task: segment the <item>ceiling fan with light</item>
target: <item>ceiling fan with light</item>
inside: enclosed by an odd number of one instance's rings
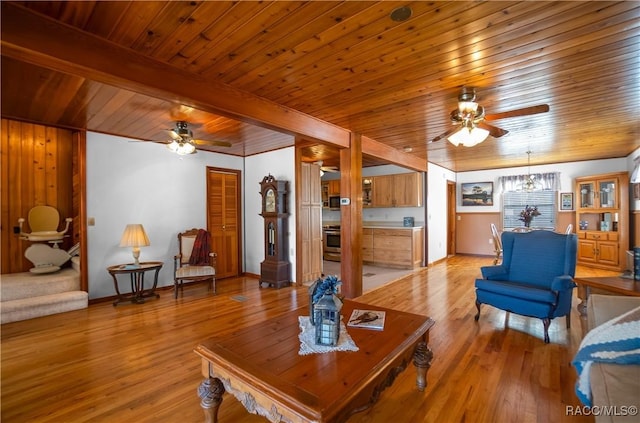
[[[197,152],[196,145],[208,145],[225,147],[229,147],[233,144],[223,141],[208,141],[193,138],[193,132],[188,127],[188,123],[185,121],[177,121],[174,129],[166,130],[171,138],[170,143],[166,145],[168,149],[180,155],[194,154]]]
[[[485,114],[485,109],[476,102],[476,93],[474,88],[467,87],[463,87],[458,97],[458,108],[452,111],[450,115],[452,123],[456,125],[453,128],[434,138],[431,142],[436,142],[446,137],[455,146],[461,145],[469,147],[476,145],[482,142],[490,135],[496,138],[506,135],[508,131],[489,124],[485,121],[489,121],[513,117],[530,115],[547,112],[549,111],[549,106],[545,104],[527,107],[494,114]]]
[[[337,166],[323,166],[323,160],[319,160],[313,163],[319,166],[320,166],[321,174],[326,173],[335,173],[339,172],[339,170]]]

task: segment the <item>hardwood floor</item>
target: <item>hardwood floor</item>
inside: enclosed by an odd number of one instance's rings
[[[231,331],[238,326],[268,319],[275,314],[307,304],[307,288],[259,289],[257,281],[251,277],[218,281],[218,295],[211,294],[203,284],[185,287],[184,296],[175,301],[171,291],[161,291],[161,298],[142,305],[122,305],[114,308],[110,302],[91,305],[88,309],[2,325],[1,354],[1,417],[3,422],[200,422],[204,419],[195,390],[201,380],[199,359],[193,352],[194,347],[213,333]],[[430,344],[435,356],[428,377],[428,388],[422,393],[415,390],[415,370],[411,366],[401,374],[373,408],[353,416],[348,423],[377,422],[593,422],[593,417],[566,417],[566,407],[580,404],[574,394],[575,372],[570,362],[581,341],[581,322],[575,307],[579,301],[574,297],[571,331],[566,331],[564,319],[554,319],[550,328],[551,343],[544,345],[541,321],[506,313],[484,305],[479,323],[474,321],[475,310],[473,284],[481,266],[493,263],[490,257],[457,256],[362,296],[359,301],[431,316],[435,321]],[[263,418],[248,414],[236,399],[226,394],[220,410],[220,422],[266,422]],[[612,273],[579,268],[578,275],[604,275]]]

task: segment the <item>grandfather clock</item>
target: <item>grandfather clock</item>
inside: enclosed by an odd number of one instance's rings
[[[260,288],[264,283],[277,288],[290,284],[290,265],[287,254],[288,247],[287,236],[287,199],[288,181],[278,181],[270,174],[261,181],[262,211],[261,215],[264,219],[264,232],[265,260],[261,263]]]

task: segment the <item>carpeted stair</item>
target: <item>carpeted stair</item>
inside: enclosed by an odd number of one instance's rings
[[[80,279],[79,272],[72,268],[67,268],[54,273],[44,274],[36,274],[28,272],[1,275],[0,282],[0,323],[6,323],[34,318],[88,307],[88,293],[80,290]]]

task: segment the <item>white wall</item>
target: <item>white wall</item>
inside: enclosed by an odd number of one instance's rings
[[[113,280],[105,269],[111,265],[132,262],[131,249],[118,247],[123,230],[128,223],[142,223],[150,240],[151,246],[141,248],[140,261],[163,261],[164,265],[159,276],[159,286],[173,285],[173,257],[178,251],[177,234],[185,229],[206,227],[206,166],[213,166],[244,171],[243,158],[202,151],[197,154],[182,157],[170,152],[161,144],[146,142],[137,142],[124,138],[87,132],[87,217],[95,219],[95,226],[88,226],[87,236],[89,297],[98,298],[115,295]],[[130,290],[126,284],[121,284],[124,291]]]
[[[295,149],[291,147],[245,158],[245,226],[245,271],[249,273],[260,274],[260,264],[264,259],[264,222],[260,214],[261,208],[260,181],[270,173],[278,180],[287,180],[289,184],[288,209],[290,214],[288,220],[288,234],[289,260],[291,264],[291,279],[295,282],[296,268],[296,259],[295,252],[296,240],[295,221],[296,217],[295,210]]]
[[[483,171],[463,172],[458,172],[457,177],[458,187],[457,212],[477,213],[482,212],[500,212],[501,203],[499,195],[496,194],[498,180],[499,176],[529,174],[529,167],[518,167]],[[623,158],[610,159],[576,162],[572,162],[549,165],[531,166],[531,173],[560,172],[560,192],[574,192],[574,178],[582,176],[593,175],[601,173],[618,172],[627,170],[627,159]],[[462,206],[462,202],[459,184],[472,182],[494,182],[494,202],[493,206]]]
[[[244,230],[243,238],[244,272],[260,274],[260,263],[264,258],[263,235],[263,219],[259,216],[261,205],[259,182],[270,172],[275,178],[289,180],[289,258],[292,270],[291,277],[295,280],[295,152],[293,147],[244,158],[202,151],[195,155],[183,157],[168,152],[162,144],[143,142],[89,132],[87,136],[87,216],[95,219],[95,226],[88,226],[88,266],[90,299],[115,295],[113,282],[106,270],[108,266],[132,261],[130,249],[117,247],[122,233],[127,223],[143,223],[152,245],[142,248],[141,261],[159,260],[166,262],[159,276],[159,286],[172,285],[173,256],[177,251],[177,233],[183,229],[206,226],[206,167],[210,166],[240,170],[242,174],[241,189]],[[446,192],[447,180],[461,182],[492,181],[497,185],[497,178],[502,175],[528,173],[528,167],[456,173],[428,162],[428,211],[427,224],[430,236],[428,241],[429,251],[427,262],[431,263],[446,257]],[[530,167],[532,172],[561,171],[561,192],[573,192],[573,178],[579,176],[633,169],[633,159],[640,153],[640,148],[626,158]],[[384,221],[401,223],[404,216],[413,216],[419,225],[425,221],[425,207],[413,208],[363,209],[364,221]],[[363,168],[363,176],[371,176],[407,172],[411,171],[396,165]],[[494,207],[462,207],[458,198],[458,212],[500,212],[500,201],[494,201]],[[323,220],[340,221],[340,211],[323,211]],[[322,179],[339,178],[339,174],[327,173]],[[632,203],[632,209],[640,210],[640,200]]]
[[[434,164],[428,162],[428,197],[424,203],[428,204],[427,211],[428,231],[429,235],[427,264],[435,262],[447,256],[447,187],[447,181],[456,181],[456,174],[449,170]]]

